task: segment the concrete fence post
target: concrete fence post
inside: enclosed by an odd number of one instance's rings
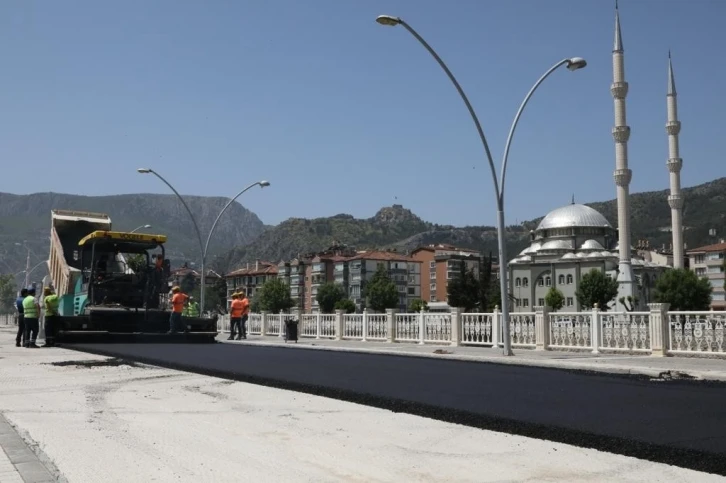
[[[335,323],[335,340],[342,340],[345,333],[345,323],[344,319],[345,315],[345,311],[341,309],[336,309],[335,312],[336,316]]]
[[[598,354],[602,339],[602,314],[599,308],[597,302],[593,307],[591,317],[591,332],[592,354]]]
[[[462,315],[465,310],[459,307],[451,308],[451,315],[450,313],[451,321],[451,329],[450,336],[451,334],[450,346],[459,346],[461,341],[461,333]]]
[[[500,328],[501,326],[501,315],[499,311],[499,307],[495,305],[492,315],[492,333],[491,337],[492,343],[492,348],[497,349],[499,348],[499,345],[502,341],[500,336],[501,332]]]
[[[391,343],[395,342],[396,336],[396,315],[397,309],[386,309],[387,321],[388,334],[388,338],[387,342]]]
[[[426,330],[426,326],[425,313],[423,309],[421,309],[418,315],[419,337],[418,345],[423,345],[425,342]]]
[[[322,315],[319,311],[316,315],[316,334],[315,338],[320,340],[321,336]]]
[[[267,335],[267,331],[268,319],[269,312],[264,310],[262,311],[261,312],[261,331],[260,335],[263,337]]]
[[[535,314],[535,328],[536,350],[548,350],[550,343],[550,322],[549,314],[550,308],[547,306],[534,306]]]
[[[667,303],[652,303],[648,304],[650,310],[649,324],[651,351],[651,356],[661,357],[668,356],[668,352],[670,344],[669,316],[668,311],[671,305]]]
[[[364,309],[362,313],[362,341],[365,342],[367,341],[368,329],[368,318],[367,309]]]
[[[279,320],[280,318],[279,325],[279,332],[278,337],[280,338],[284,338],[285,327],[284,316],[284,311],[280,309],[279,316]]]

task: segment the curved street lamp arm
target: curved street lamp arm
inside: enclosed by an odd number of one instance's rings
[[[499,193],[498,194],[500,207],[504,205],[504,200],[505,178],[509,152],[512,138],[520,117],[527,103],[541,83],[554,71],[561,66],[570,62],[569,57],[560,61],[550,68],[545,74],[541,76],[530,90],[524,99],[517,112],[514,119],[509,132],[505,147],[501,169]]]
[[[208,247],[212,236],[219,221],[221,217],[232,203],[243,194],[250,189],[255,186],[260,184],[259,181],[249,185],[232,198],[228,202],[223,208],[218,215],[213,224],[208,235],[206,242],[203,249],[203,257],[206,258]]]
[[[482,128],[473,108],[463,90],[454,76],[442,60],[428,43],[410,26],[403,20],[403,19],[399,19],[399,23],[405,27],[429,52],[435,59],[446,73],[454,85],[465,104],[473,120],[486,153],[492,175],[498,207],[500,202],[499,188],[493,159]]]
[[[200,231],[195,219],[189,207],[183,198],[172,185],[168,182],[159,174],[153,170],[149,170],[149,172],[155,175],[171,189],[182,203],[189,215],[191,219],[195,229],[197,236],[200,248],[203,254],[204,248]]]

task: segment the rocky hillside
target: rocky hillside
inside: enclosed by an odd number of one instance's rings
[[[51,209],[64,209],[100,212],[110,214],[113,229],[130,231],[141,225],[149,224],[153,227],[144,231],[168,235],[167,252],[173,266],[188,261],[199,261],[199,246],[192,223],[184,207],[174,195],[146,194],[133,194],[97,197],[50,193],[23,195],[0,193],[0,272],[19,271],[25,268],[25,250],[15,245],[27,240],[34,254],[31,260],[31,266],[48,257],[51,220]],[[209,259],[220,253],[225,253],[236,246],[244,245],[252,241],[264,231],[265,227],[258,217],[237,202],[229,207],[217,227],[209,252]],[[218,213],[227,202],[228,198],[184,196],[185,200],[199,223],[204,242],[209,230]]]
[[[376,247],[391,248],[407,251],[424,244],[445,243],[497,253],[496,228],[489,226],[458,227],[432,224],[424,221],[400,205],[381,209],[373,218],[358,219],[344,213],[328,218],[304,219],[290,219],[270,229],[249,245],[236,248],[220,259],[219,269],[226,270],[240,266],[244,262],[259,259],[273,261],[293,258],[299,253],[313,252],[340,242],[360,249]],[[716,242],[726,236],[726,177],[698,186],[682,189],[686,201],[684,206],[685,240],[689,248]],[[633,240],[648,239],[654,249],[670,243],[670,210],[667,203],[668,190],[631,194],[632,230]],[[507,228],[507,247],[510,259],[529,244],[529,231],[536,228],[542,217]],[[617,208],[615,200],[588,204],[603,214],[613,226],[617,226]],[[711,228],[717,229],[716,237],[708,236]]]

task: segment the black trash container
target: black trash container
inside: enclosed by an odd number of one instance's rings
[[[284,339],[286,342],[290,340],[295,341],[297,344],[298,338],[298,321],[293,318],[285,319],[285,330]]]

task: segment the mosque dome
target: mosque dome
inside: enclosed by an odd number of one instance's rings
[[[604,247],[597,241],[592,239],[588,239],[590,240],[587,240],[583,243],[582,244],[579,249],[582,250],[592,250],[603,251]]]
[[[574,203],[556,209],[547,214],[538,225],[537,230],[577,227],[605,227],[612,228],[610,224],[604,216],[594,209],[584,205]]]

